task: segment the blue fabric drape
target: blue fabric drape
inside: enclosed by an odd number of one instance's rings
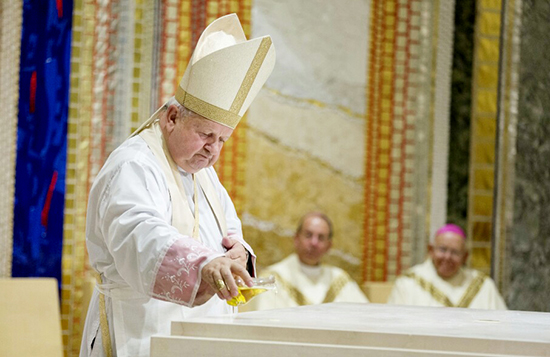
[[[62,252],[67,138],[72,14],[73,0],[25,0],[23,6],[23,20],[21,46],[19,108],[17,137],[16,180],[15,188],[12,277],[55,277],[61,283],[61,260]]]

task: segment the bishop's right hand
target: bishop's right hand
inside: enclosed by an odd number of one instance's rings
[[[196,306],[204,304],[207,301],[216,293],[221,299],[228,300],[238,295],[238,287],[235,279],[240,277],[247,286],[252,286],[253,282],[249,273],[237,262],[227,257],[219,257],[214,259],[204,266],[201,273],[202,281],[196,296],[194,305]]]

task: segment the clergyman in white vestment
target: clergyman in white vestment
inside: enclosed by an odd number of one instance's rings
[[[388,304],[431,306],[459,307],[481,309],[508,309],[495,284],[491,278],[478,271],[464,266],[468,255],[465,241],[466,237],[464,232],[458,225],[448,224],[437,230],[433,241],[429,246],[429,257],[424,263],[414,266],[396,280],[388,300]]]
[[[337,267],[321,263],[321,258],[331,249],[333,232],[331,220],[324,214],[317,212],[312,212],[303,216],[299,224],[294,238],[295,252],[283,260],[266,268],[260,275],[265,276],[274,275],[278,293],[268,292],[254,298],[243,310],[262,310],[334,302],[353,302],[368,303],[367,299],[356,282],[343,270]]]
[[[89,197],[86,238],[90,262],[100,279],[91,301],[83,335],[80,356],[101,356],[138,357],[150,355],[150,337],[155,334],[169,334],[171,321],[193,317],[236,312],[225,302],[238,294],[235,276],[251,287],[255,261],[253,251],[243,238],[241,224],[232,202],[212,166],[218,158],[224,142],[228,140],[237,124],[273,69],[275,58],[274,48],[269,35],[247,41],[236,14],[231,14],[215,20],[203,32],[174,97],[167,102],[128,139],[111,154],[93,183]]]

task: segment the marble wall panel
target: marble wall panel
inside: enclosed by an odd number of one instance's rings
[[[517,121],[513,216],[513,224],[508,237],[509,243],[509,251],[510,283],[507,296],[507,301],[510,308],[519,310],[550,311],[550,236],[550,80],[548,68],[550,61],[550,3],[546,1],[522,0],[520,44],[518,115]]]

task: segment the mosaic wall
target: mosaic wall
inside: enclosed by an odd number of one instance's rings
[[[391,280],[408,267],[423,260],[430,231],[445,220],[449,85],[454,2],[410,1],[356,1],[328,2],[321,8],[316,1],[279,1],[255,0],[252,14],[252,35],[272,34],[277,51],[277,66],[249,112],[248,123],[245,190],[246,198],[241,212],[246,236],[260,258],[258,264],[260,269],[281,259],[293,251],[292,236],[299,217],[309,210],[320,210],[332,217],[336,228],[334,245],[326,261],[344,268],[359,282],[370,280]]]

